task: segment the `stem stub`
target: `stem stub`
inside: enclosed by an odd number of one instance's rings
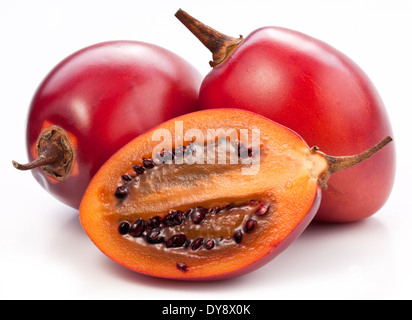
[[[67,179],[70,175],[73,166],[75,155],[74,148],[64,129],[54,125],[43,130],[40,134],[37,141],[37,158],[28,164],[21,164],[15,161],[12,161],[13,166],[17,169],[22,170],[29,170],[40,167],[45,174],[53,177],[60,181]]]
[[[209,63],[211,67],[215,67],[224,61],[243,40],[242,35],[238,38],[231,37],[221,33],[199,21],[181,9],[180,9],[175,13],[176,18],[186,26],[202,43],[212,53],[213,61],[210,61]]]
[[[318,182],[321,187],[325,189],[327,188],[327,182],[331,175],[336,172],[347,169],[364,161],[372,157],[382,149],[393,140],[390,136],[388,136],[385,138],[376,145],[365,151],[361,153],[356,155],[346,156],[333,156],[327,155],[320,151],[318,147],[312,147],[310,151],[311,155],[316,157],[320,157],[326,160],[327,165],[325,169],[318,173]]]

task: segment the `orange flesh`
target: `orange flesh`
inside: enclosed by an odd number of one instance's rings
[[[142,159],[151,157],[152,151],[160,142],[152,140],[153,130],[137,138],[118,151],[97,173],[87,189],[80,208],[80,218],[84,229],[100,250],[115,261],[137,272],[160,277],[183,279],[207,279],[234,272],[250,265],[268,254],[291,233],[312,207],[317,193],[317,172],[326,166],[322,159],[312,157],[306,144],[296,133],[263,117],[245,111],[220,109],[197,112],[163,123],[159,128],[169,130],[175,137],[175,121],[183,121],[184,132],[191,128],[200,129],[206,138],[208,129],[233,129],[237,132],[247,129],[249,133],[254,129],[260,130],[260,165],[256,175],[243,175],[241,170],[251,166],[246,164],[163,164],[145,172],[130,188],[130,194],[120,203],[114,194],[118,186],[122,184],[121,176],[130,172],[134,164],[142,165]],[[241,207],[214,217],[208,217],[200,227],[196,227],[187,222],[180,227],[164,230],[169,235],[186,232],[187,237],[221,238],[219,245],[208,251],[203,246],[197,250],[186,248],[166,248],[164,244],[148,244],[144,239],[121,235],[117,230],[122,221],[134,222],[139,218],[147,219],[156,216],[164,217],[171,209],[184,211],[200,206],[205,208],[224,207],[229,204]],[[234,231],[243,227],[256,207],[248,205],[250,200],[270,204],[268,212],[263,216],[257,217],[254,232],[244,233],[240,244],[235,243],[232,238]],[[183,264],[188,268],[183,271],[176,264]]]

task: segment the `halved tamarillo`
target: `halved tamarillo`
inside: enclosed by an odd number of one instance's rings
[[[24,165],[13,161],[13,165],[20,170],[31,170],[35,178],[45,189],[62,202],[77,209],[88,184],[101,165],[115,152],[125,144],[140,134],[167,120],[186,113],[198,110],[198,92],[201,80],[201,74],[184,59],[164,48],[148,43],[136,41],[109,41],[86,47],[72,54],[56,66],[42,82],[34,96],[29,110],[26,135],[29,163]]]
[[[199,94],[199,102],[201,109],[218,108],[238,108],[258,113],[299,133],[309,145],[316,144],[325,152],[331,154],[357,154],[368,148],[380,137],[393,135],[390,120],[383,102],[373,83],[361,68],[347,56],[326,43],[300,32],[280,27],[271,26],[259,28],[245,37],[235,38],[225,35],[205,25],[180,9],[176,15],[202,42],[213,54],[212,69],[203,80]],[[345,222],[356,221],[371,216],[381,208],[389,197],[394,183],[396,163],[395,144],[392,144],[372,160],[351,169],[344,173],[334,175],[329,182],[329,188],[323,194],[323,200],[315,219],[330,222]],[[372,191],[375,197],[367,197]]]
[[[388,137],[372,148],[356,156],[332,157],[324,154],[315,147],[309,148],[299,135],[289,129],[266,118],[244,110],[221,109],[195,112],[173,119],[138,137],[123,147],[106,162],[91,181],[80,206],[80,221],[87,234],[100,250],[113,260],[126,267],[141,273],[159,277],[190,280],[211,280],[232,277],[254,270],[273,258],[287,247],[305,228],[313,218],[320,204],[321,194],[319,186],[325,187],[330,174],[356,164],[372,156],[393,139]]]

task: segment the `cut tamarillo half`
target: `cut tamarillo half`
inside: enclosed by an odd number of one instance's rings
[[[190,280],[216,280],[240,275],[262,266],[288,247],[303,231],[313,218],[320,204],[322,187],[326,187],[329,176],[335,172],[348,168],[372,156],[393,139],[388,137],[372,148],[356,156],[333,157],[324,154],[316,147],[309,148],[297,133],[268,119],[250,112],[236,109],[216,109],[192,113],[173,119],[134,139],[111,157],[101,168],[92,180],[83,198],[80,208],[80,221],[87,234],[100,250],[117,263],[143,274],[166,278]]]

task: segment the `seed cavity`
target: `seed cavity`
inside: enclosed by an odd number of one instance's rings
[[[154,168],[166,164],[173,164],[173,160],[176,160],[176,163],[183,164],[183,156],[193,159],[187,161],[189,161],[191,165],[196,157],[196,152],[204,152],[204,148],[209,148],[209,143],[206,147],[192,142],[185,146],[181,145],[171,150],[164,150],[156,155],[154,159],[147,157],[142,158],[142,163],[132,165],[132,171],[121,175],[122,184],[118,186],[114,194],[116,198],[123,200],[128,196],[129,190],[128,185],[133,183],[134,180],[138,181],[140,175],[142,175]],[[238,152],[237,153],[238,159],[252,158],[256,155],[260,155],[260,150],[255,150],[251,148],[248,149],[238,141],[235,142],[230,142],[229,147]],[[217,146],[224,142],[228,143],[226,138],[220,138],[216,145],[211,145],[212,150],[215,150]],[[120,200],[118,204],[123,203]],[[227,153],[229,150],[225,149]]]
[[[250,234],[257,228],[257,220],[268,213],[270,204],[263,201],[250,200],[249,202],[239,205],[230,204],[224,207],[218,207],[206,208],[198,206],[190,209],[185,212],[178,210],[170,210],[163,218],[157,215],[150,218],[146,221],[140,217],[132,223],[128,221],[120,221],[118,228],[118,232],[123,236],[130,236],[130,239],[137,238],[145,240],[149,244],[163,244],[167,249],[178,248],[195,251],[200,249],[207,250],[211,250],[219,245],[223,241],[231,241],[236,244],[240,244],[244,238],[244,234]]]
[[[118,227],[119,234],[135,241],[143,241],[149,244],[163,246],[172,250],[211,250],[221,246],[222,242],[239,244],[244,241],[245,235],[253,232],[256,228],[257,220],[268,214],[270,205],[267,201],[250,200],[246,203],[240,204],[229,203],[225,206],[207,208],[200,206],[194,207],[184,211],[173,209],[162,215],[156,215],[146,220],[142,218],[132,221],[120,221]],[[206,148],[209,158],[209,150],[216,151],[221,144],[225,143],[226,157],[234,151],[240,159],[259,155],[260,151],[251,148],[247,148],[238,141],[229,144],[229,149],[226,148],[228,142],[226,138],[220,138],[214,143],[208,144],[206,147],[191,141],[187,146],[180,145],[169,150],[165,149],[158,153],[155,158],[143,157],[140,163],[133,164],[130,170],[120,176],[119,183],[113,195],[118,199],[117,205],[121,205],[125,200],[132,201],[139,201],[133,190],[139,189],[139,193],[158,192],[162,187],[162,182],[169,186],[173,183],[164,170],[163,164],[172,164],[174,159],[176,164],[183,163],[183,157],[196,157],[196,152],[204,152]],[[199,167],[196,177],[186,176],[178,174],[174,174],[176,182],[190,185],[200,176],[210,174],[207,170]],[[158,171],[160,172],[159,176],[153,174]],[[171,170],[178,170],[177,166]],[[218,151],[218,156],[222,155]]]

